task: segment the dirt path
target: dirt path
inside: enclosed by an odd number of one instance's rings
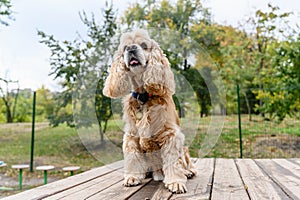
[[[0,124],[0,132],[6,132],[18,134],[18,133],[31,132],[32,123],[6,123],[4,124]],[[45,128],[49,126],[49,122],[38,122],[40,123],[35,123],[35,130],[39,130]]]

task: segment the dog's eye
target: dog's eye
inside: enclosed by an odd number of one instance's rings
[[[140,46],[145,50],[147,49],[147,44],[143,42],[143,44],[142,42]]]

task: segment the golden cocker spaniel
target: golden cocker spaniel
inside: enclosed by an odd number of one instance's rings
[[[122,35],[119,46],[110,69],[110,73],[105,83],[103,91],[104,95],[113,98],[124,97],[123,102],[123,118],[125,122],[123,146],[125,165],[124,186],[134,186],[140,184],[141,180],[145,178],[147,173],[151,170],[154,180],[162,180],[170,191],[174,193],[183,193],[187,191],[186,186],[187,179],[195,175],[196,171],[190,159],[187,148],[183,147],[185,138],[180,129],[179,120],[172,97],[175,92],[175,87],[174,76],[171,70],[169,62],[157,43],[149,37],[148,33],[144,30],[137,30]]]

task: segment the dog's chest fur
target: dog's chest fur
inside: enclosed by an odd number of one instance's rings
[[[165,124],[167,120],[166,103],[164,99],[160,97],[154,97],[150,99],[144,104],[139,103],[137,100],[132,97],[131,96],[128,102],[128,106],[124,105],[124,108],[128,108],[129,113],[130,113],[128,121],[125,123],[129,123],[135,127],[134,135],[139,138],[141,147],[144,151],[149,152],[160,149],[161,146],[164,141],[164,135],[162,135],[162,130],[166,131]]]

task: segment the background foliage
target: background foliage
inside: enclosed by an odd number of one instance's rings
[[[113,4],[106,3],[106,7],[101,10],[101,19],[95,19],[94,15],[81,12],[79,20],[87,26],[87,37],[79,36],[72,41],[63,40],[59,41],[51,34],[39,31],[40,42],[46,45],[51,51],[50,64],[52,68],[50,75],[55,79],[61,80],[62,92],[52,92],[43,87],[38,90],[37,121],[48,121],[55,126],[65,123],[72,127],[74,123],[72,108],[72,99],[84,96],[92,101],[86,100],[76,104],[81,112],[88,118],[90,112],[83,112],[95,108],[99,123],[101,139],[103,143],[103,135],[107,128],[108,120],[112,117],[111,100],[102,95],[102,89],[113,55],[118,44],[111,41],[117,41],[123,31],[139,28],[156,29],[162,30],[167,29],[176,34],[170,34],[162,35],[163,32],[150,31],[151,36],[155,39],[163,37],[166,41],[162,45],[164,51],[169,59],[175,73],[185,78],[194,90],[194,94],[184,95],[184,88],[176,88],[183,96],[174,96],[179,115],[184,118],[188,113],[185,105],[186,101],[193,98],[197,99],[197,112],[202,117],[210,115],[211,101],[207,83],[197,71],[201,70],[207,76],[214,77],[213,69],[217,68],[226,86],[226,102],[219,104],[228,115],[236,113],[236,84],[240,85],[243,102],[242,107],[242,113],[247,114],[250,121],[252,120],[252,115],[260,115],[264,120],[280,122],[289,117],[299,118],[300,100],[300,34],[299,29],[288,27],[288,17],[294,13],[282,12],[279,7],[269,4],[267,12],[259,10],[238,28],[215,23],[212,19],[209,9],[204,7],[200,0],[177,0],[176,2],[147,0],[131,4],[122,16],[117,17]],[[21,90],[17,93],[17,88],[7,90],[1,83],[0,122],[25,122],[30,120],[32,95],[32,91],[26,90]],[[11,3],[7,0],[0,0],[0,22],[7,26],[7,17],[12,17]],[[93,95],[89,97],[89,82],[97,79],[96,89]],[[89,121],[80,120],[76,122],[79,126],[86,127],[92,126]],[[13,119],[9,121],[7,117],[8,107],[13,111]],[[188,59],[192,55],[196,55],[196,63],[190,63]],[[77,91],[83,87],[87,87],[86,93]],[[196,53],[201,48],[208,54]],[[10,79],[1,78],[2,83]]]

